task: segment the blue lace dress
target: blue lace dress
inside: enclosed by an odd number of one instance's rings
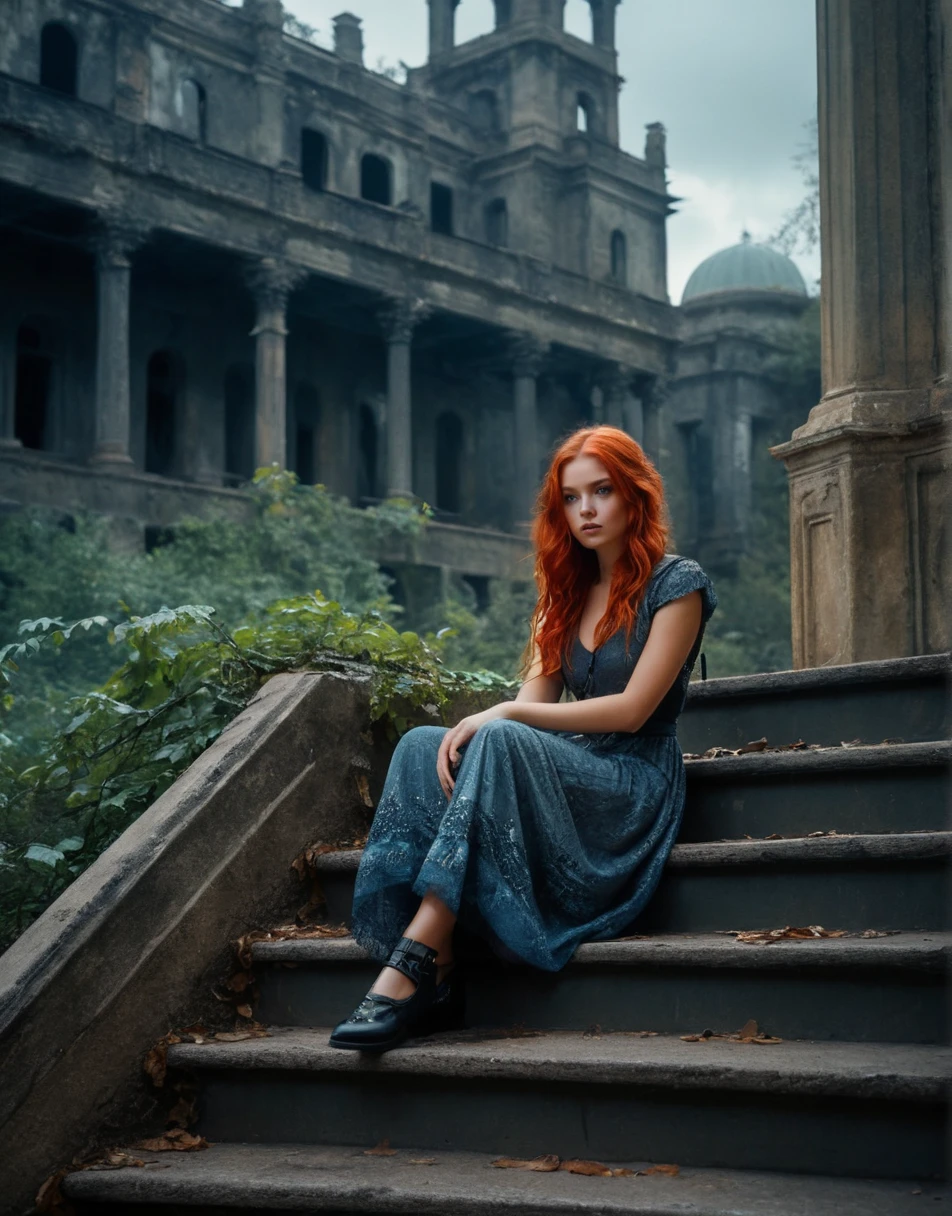
[[[640,731],[586,734],[547,730],[500,718],[480,728],[464,749],[452,797],[448,803],[436,774],[436,757],[446,728],[425,726],[412,729],[397,744],[357,876],[353,920],[354,937],[376,958],[385,961],[428,890],[457,912],[460,924],[488,941],[498,954],[551,971],[562,969],[580,943],[622,936],[653,894],[679,829],[685,797],[685,770],[675,728],[707,622],[717,602],[710,580],[694,560],[668,554],[654,567],[627,651],[621,630],[592,654],[577,639],[563,667],[564,683],[578,699],[623,692],[646,641],[653,615],[662,605],[698,589],[703,594],[702,624],[683,671]]]

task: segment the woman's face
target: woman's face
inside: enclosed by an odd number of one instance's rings
[[[623,550],[628,526],[628,508],[607,469],[596,456],[581,454],[563,466],[561,481],[563,507],[571,534],[583,547],[601,553],[603,558],[609,555],[616,556]]]

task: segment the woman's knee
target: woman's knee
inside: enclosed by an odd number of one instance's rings
[[[405,752],[423,749],[429,749],[436,753],[448,728],[425,725],[413,727],[404,734],[398,742],[397,749]]]

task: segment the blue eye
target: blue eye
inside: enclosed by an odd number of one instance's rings
[[[612,487],[609,485],[604,485],[599,487],[596,493],[602,493],[603,491],[607,494],[612,492]]]

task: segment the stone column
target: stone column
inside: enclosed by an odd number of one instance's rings
[[[286,384],[286,314],[288,297],[293,289],[306,275],[306,271],[268,256],[248,269],[247,280],[256,304],[256,323],[251,335],[256,338],[255,459],[256,469],[277,464],[284,469],[287,459]]]
[[[252,153],[255,159],[272,167],[280,165],[284,159],[284,144],[287,55],[283,35],[284,12],[281,0],[243,0],[242,11],[254,25],[255,57],[252,66],[257,108],[257,120],[251,137]]]
[[[17,352],[16,343],[17,335],[10,318],[4,318],[4,325],[0,333],[0,450],[20,449],[22,444],[15,434],[15,405]]]
[[[633,372],[629,366],[619,363],[608,364],[597,376],[597,383],[602,393],[603,402],[602,421],[606,424],[624,430],[640,441],[640,436],[635,434],[630,427],[632,421],[630,403]]]
[[[660,458],[661,436],[661,412],[669,394],[669,383],[666,377],[656,376],[648,384],[642,393],[642,446],[649,459],[657,466]]]
[[[387,346],[386,465],[387,497],[413,498],[413,441],[411,375],[411,345],[413,330],[430,312],[429,306],[420,298],[406,297],[391,299],[381,309],[379,315]]]
[[[151,23],[147,17],[134,11],[126,11],[116,27],[116,81],[115,108],[118,116],[140,124],[147,120],[149,108],[151,73],[149,46],[151,34]]]
[[[428,0],[429,12],[429,59],[433,59],[452,50],[455,43],[455,10],[460,0]]]
[[[616,33],[616,7],[620,0],[589,0],[592,12],[593,30],[593,44],[598,47],[610,50],[615,50]]]
[[[940,373],[941,351],[949,345],[941,320],[941,287],[949,258],[941,227],[949,212],[950,181],[940,168],[946,121],[939,110],[950,54],[935,41],[948,0],[818,0],[818,32],[823,375],[824,397],[790,441],[772,450],[786,464],[790,481],[793,650],[796,667],[846,663],[945,650],[952,646],[952,562],[944,536],[952,504],[952,400]]]
[[[526,527],[531,521],[540,478],[540,450],[537,413],[537,384],[539,374],[549,346],[528,332],[513,332],[509,337],[513,374],[514,442],[514,463],[515,483],[513,497],[513,519],[516,526]]]
[[[131,467],[133,463],[130,451],[130,316],[131,260],[132,252],[147,238],[147,229],[119,220],[107,220],[103,225],[95,241],[97,276],[97,334],[94,447],[90,462],[103,468]]]

